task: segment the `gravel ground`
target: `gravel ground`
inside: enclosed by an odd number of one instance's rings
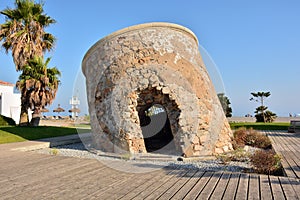
[[[197,169],[205,171],[226,171],[239,172],[252,171],[251,165],[246,162],[231,162],[224,164],[221,160],[215,159],[217,160],[197,161],[177,161],[176,159],[172,160],[153,160],[155,159],[148,160],[144,160],[124,159],[116,158],[109,156],[97,155],[97,152],[93,151],[93,152],[86,150],[85,146],[81,143],[75,143],[77,144],[72,144],[60,146],[53,148],[48,148],[37,150],[37,152],[45,154],[49,154],[63,156],[76,157],[81,158],[96,159],[100,161],[107,162],[116,161],[123,162],[128,164],[129,163],[133,165],[154,165],[163,167],[167,166],[169,167],[173,167],[181,169]]]

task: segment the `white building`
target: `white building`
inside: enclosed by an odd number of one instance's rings
[[[0,80],[0,114],[4,116],[12,118],[17,124],[19,123],[21,108],[21,94],[15,91],[15,85],[11,83],[5,82]]]
[[[70,98],[70,104],[72,107],[72,109],[68,111],[71,112],[72,119],[74,119],[78,117],[78,114],[80,110],[79,110],[78,106],[80,105],[80,101],[78,97],[77,96],[73,96],[71,100]]]

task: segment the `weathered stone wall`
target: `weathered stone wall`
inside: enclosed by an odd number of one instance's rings
[[[232,149],[231,142],[231,131],[199,52],[197,38],[191,31],[181,26],[167,23],[152,23],[130,27],[114,33],[96,43],[86,54],[82,64],[82,68],[86,78],[88,101],[94,139],[96,147],[105,151],[118,152],[129,151],[133,153],[146,152],[145,146],[138,114],[139,106],[145,104],[150,105],[158,102],[166,108],[170,122],[176,148],[178,153],[190,156],[210,155],[223,152]]]

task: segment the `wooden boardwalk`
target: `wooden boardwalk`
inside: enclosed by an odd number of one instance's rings
[[[276,152],[282,156],[282,164],[284,168],[285,172],[288,177],[300,178],[300,133],[289,133],[286,131],[265,131],[265,132],[271,140],[274,148]]]
[[[188,170],[167,167],[146,173],[128,173],[116,170],[94,159],[86,159],[70,157],[44,155],[32,152],[11,151],[11,145],[0,145],[0,199],[300,199],[300,185],[298,177],[299,172],[298,167],[299,157],[296,152],[298,137],[292,137],[290,133],[274,132],[268,132],[275,145],[275,149],[282,153],[286,163],[283,165],[288,168],[287,173],[288,177],[281,177],[252,174],[224,172],[223,171],[215,172],[208,172],[196,170]],[[118,161],[111,164],[117,164],[123,166],[126,161]]]

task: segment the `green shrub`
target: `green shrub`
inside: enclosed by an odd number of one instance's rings
[[[254,167],[254,171],[257,173],[265,174],[276,175],[280,174],[282,169],[281,161],[281,157],[277,154],[276,154],[274,150],[258,150],[251,156],[250,157],[251,163],[252,163]]]
[[[245,144],[251,146],[264,149],[270,149],[272,145],[270,140],[267,136],[260,133],[252,129],[249,129],[248,133],[245,140]]]
[[[217,157],[224,163],[232,161],[249,161],[252,163],[254,172],[264,174],[278,175],[282,175],[281,157],[277,154],[271,149],[272,147],[270,139],[265,135],[251,128],[249,130],[243,127],[236,130],[233,135],[234,137],[232,142],[235,150],[233,151],[222,154]],[[252,153],[250,153],[254,151],[248,151],[244,149],[245,145],[255,147],[261,149]]]
[[[11,125],[12,126],[16,125],[15,121],[11,118],[3,116],[4,115],[0,115],[0,126],[7,126]]]
[[[221,160],[223,163],[227,163],[231,161],[245,162],[249,161],[249,159],[250,153],[246,151],[242,148],[238,148],[232,151],[221,154],[220,154],[216,157]]]
[[[243,148],[245,146],[245,142],[247,134],[247,129],[243,127],[238,129],[234,132],[233,137],[234,135],[233,141],[233,145],[234,149]]]
[[[254,147],[260,148],[267,149],[271,148],[271,142],[269,138],[265,135],[262,134],[251,128],[249,130],[243,127],[238,129],[234,132],[233,145],[234,149],[241,148],[247,145]]]
[[[50,155],[58,155],[59,154],[59,150],[55,148],[51,148],[49,151]]]
[[[264,112],[264,116],[262,113],[259,113],[255,115],[256,121],[257,122],[265,122],[269,123],[273,122],[276,118],[277,117],[275,113],[272,112],[267,110],[267,111]]]

